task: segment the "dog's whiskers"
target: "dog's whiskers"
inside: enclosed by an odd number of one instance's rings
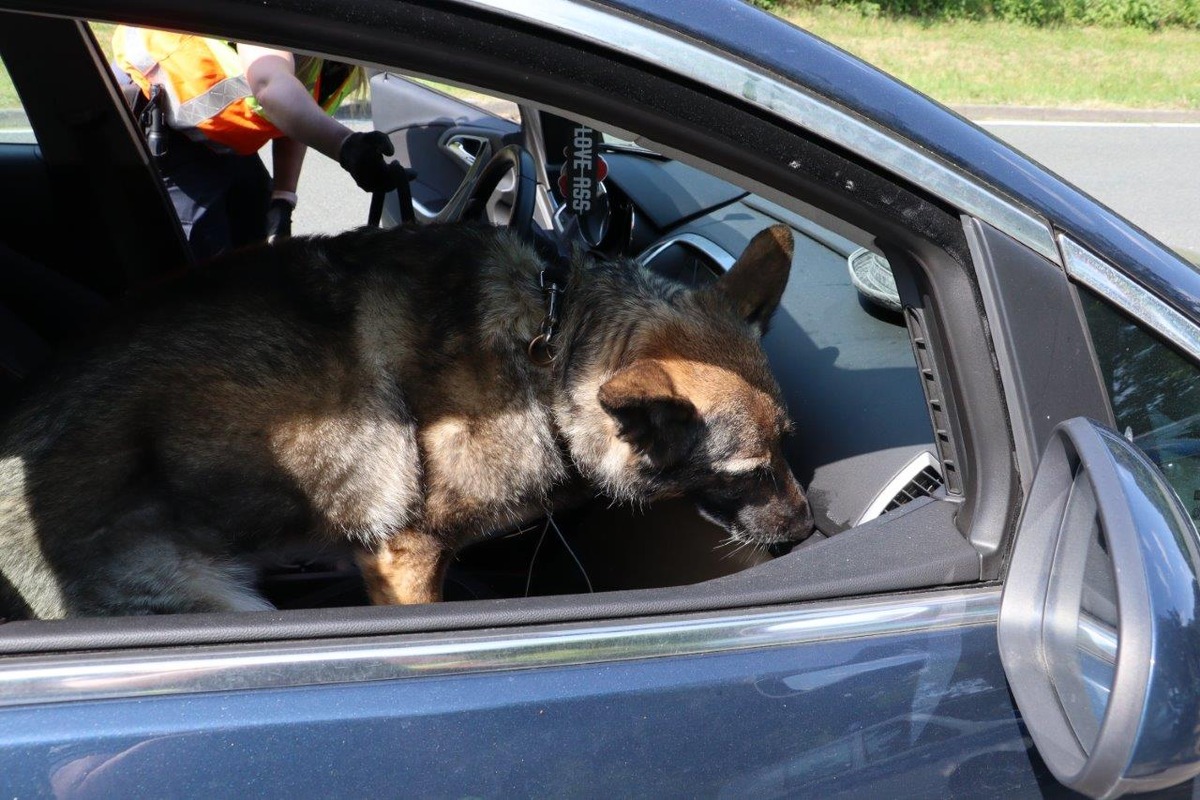
[[[749,544],[749,542],[740,542],[739,545],[722,556],[722,561],[729,560],[743,551]]]
[[[726,539],[714,547],[714,551],[730,548],[721,558],[722,561],[727,560],[739,554],[748,547],[752,547],[756,544],[751,540],[741,538],[737,535],[731,533]]]

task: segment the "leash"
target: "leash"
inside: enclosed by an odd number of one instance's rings
[[[418,174],[413,170],[408,169],[398,162],[392,161],[387,166],[389,176],[393,182],[393,189],[397,195],[399,206],[399,224],[404,224],[415,220],[415,213],[412,197],[410,183]],[[379,227],[382,219],[382,215],[386,196],[390,190],[372,193],[367,225],[371,227]]]

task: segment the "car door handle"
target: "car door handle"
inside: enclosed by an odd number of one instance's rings
[[[479,152],[490,143],[484,137],[458,133],[451,135],[442,142],[443,150],[459,161],[468,169],[473,166]]]

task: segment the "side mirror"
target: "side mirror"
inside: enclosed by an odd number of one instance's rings
[[[1043,760],[1061,783],[1097,799],[1169,787],[1200,774],[1200,546],[1197,529],[1156,467],[1127,440],[1087,419],[1075,417],[1057,427],[1039,465],[1021,521],[1001,605],[999,628],[1000,656],[1018,707]]]

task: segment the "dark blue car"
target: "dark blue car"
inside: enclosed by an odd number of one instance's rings
[[[822,41],[735,0],[215,0],[190,5],[151,0],[0,0],[0,52],[29,121],[0,126],[0,375],[6,395],[58,345],[81,332],[71,305],[81,290],[111,300],[190,259],[136,119],[124,102],[93,24],[122,21],[332,55],[371,67],[370,124],[390,134],[400,162],[417,170],[411,193],[418,222],[437,218],[464,185],[482,217],[506,225],[518,178],[538,183],[532,224],[551,230],[564,220],[556,180],[571,129],[595,128],[610,173],[581,233],[596,250],[638,257],[646,268],[695,284],[716,278],[762,227],[784,221],[797,233],[792,279],[765,345],[796,425],[787,456],[809,495],[819,534],[790,551],[728,553],[721,533],[680,502],[634,510],[595,504],[521,531],[503,531],[459,555],[437,606],[367,607],[357,572],[341,560],[278,560],[260,578],[278,612],[0,623],[0,795],[8,797],[1009,797],[1150,791],[1190,797],[1200,765],[1200,539],[1200,273],[1146,234],[948,110]],[[502,170],[489,160],[511,144],[530,154]],[[384,204],[384,225],[400,217],[394,195]]]

